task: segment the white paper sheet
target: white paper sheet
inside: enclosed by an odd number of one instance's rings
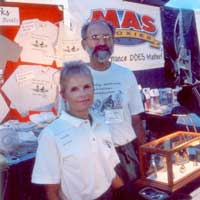
[[[0,26],[18,26],[20,24],[20,20],[19,9],[18,7],[14,7],[0,6]]]

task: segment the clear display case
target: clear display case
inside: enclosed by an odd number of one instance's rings
[[[140,157],[140,165],[141,177],[140,181],[145,185],[149,186],[153,186],[158,188],[172,192],[182,187],[186,184],[200,176],[200,149],[196,147],[198,147],[200,143],[200,133],[186,132],[180,131],[168,135],[145,144],[140,147],[139,155]]]

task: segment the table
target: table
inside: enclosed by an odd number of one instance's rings
[[[156,134],[156,138],[157,138],[161,137],[173,132],[180,130],[176,123],[177,117],[170,115],[172,114],[165,115],[161,115],[151,114],[147,112],[146,112],[142,114],[142,119],[146,121],[146,130],[149,130]]]
[[[19,159],[15,160],[8,160],[8,168],[2,172],[3,187],[2,192],[2,199],[0,199],[1,200],[46,200],[44,188],[42,185],[31,184],[31,176],[35,158],[34,160],[35,154],[33,153],[24,156]]]

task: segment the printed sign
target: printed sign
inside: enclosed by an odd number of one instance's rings
[[[107,1],[103,2],[103,1],[94,0],[92,4],[90,0],[83,0],[83,3],[80,4],[79,0],[69,0],[69,9],[71,24],[71,30],[74,31],[74,37],[77,37],[77,33],[81,34],[80,33],[81,26],[88,20],[92,20],[103,19],[110,22],[116,28],[115,37],[115,44],[114,53],[111,58],[112,62],[126,67],[132,70],[143,70],[164,67],[164,57],[162,39],[162,34],[160,12],[160,8],[153,6],[123,1],[115,0]],[[86,55],[85,51],[82,51],[82,59],[89,58]]]
[[[0,6],[0,25],[3,26],[18,26],[20,24],[19,9],[20,8],[14,7],[10,7]]]

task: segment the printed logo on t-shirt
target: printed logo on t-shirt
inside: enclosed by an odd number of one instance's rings
[[[100,116],[108,117],[107,121],[111,121],[109,119],[119,118],[119,115],[122,121],[122,115],[118,113],[121,113],[123,101],[123,91],[119,82],[109,82],[100,84],[102,83],[95,84],[95,95],[94,102],[91,110]]]
[[[112,146],[112,142],[108,140],[104,139],[103,142],[108,148],[111,148]]]

